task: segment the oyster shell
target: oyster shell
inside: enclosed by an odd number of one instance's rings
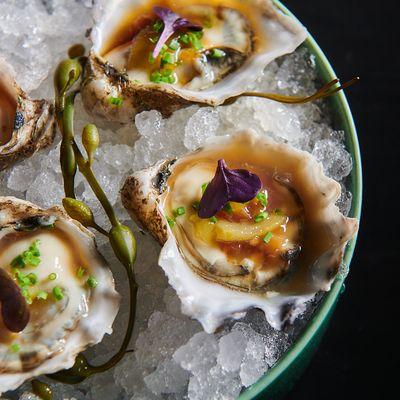
[[[309,154],[248,131],[229,137],[215,137],[202,148],[177,160],[163,161],[146,170],[140,171],[128,178],[121,192],[124,205],[132,217],[140,223],[163,245],[159,262],[182,301],[182,311],[200,321],[207,332],[213,332],[228,317],[240,317],[248,308],[255,307],[263,310],[269,323],[279,330],[287,316],[284,312],[290,304],[292,315],[318,291],[328,291],[338,271],[346,244],[355,234],[358,228],[357,220],[343,216],[335,204],[342,190],[338,183],[324,175],[321,165]],[[268,197],[268,205],[260,223],[254,218],[229,221],[232,217],[224,215],[213,221],[201,220],[191,208],[201,196],[201,186],[212,179],[217,161],[222,158],[236,168],[246,168],[261,178]],[[268,255],[259,261],[259,248]],[[176,217],[172,228],[169,223],[174,213]],[[255,205],[250,203],[246,207],[246,212]],[[244,205],[235,205],[242,213]],[[176,213],[177,207],[185,210]]]
[[[105,333],[112,333],[111,327],[119,307],[119,297],[114,288],[113,277],[105,261],[97,251],[93,234],[79,223],[73,220],[59,207],[44,210],[28,202],[11,197],[0,197],[0,267],[21,286],[21,290],[27,300],[30,313],[30,319],[27,326],[20,333],[13,333],[7,330],[0,316],[0,393],[15,389],[25,381],[39,375],[53,373],[73,366],[77,354],[87,347],[101,341]],[[21,264],[21,254],[35,242],[40,254],[39,264],[35,267],[27,262]],[[97,282],[97,286],[87,284],[88,276],[93,276]],[[25,277],[36,277],[28,286],[22,283]],[[86,268],[78,273],[80,267]]]
[[[128,122],[138,113],[145,110],[157,109],[167,116],[176,110],[192,103],[201,103],[214,106],[222,104],[227,99],[245,92],[248,85],[255,81],[268,63],[280,56],[292,52],[306,39],[307,33],[304,27],[294,20],[282,14],[270,0],[229,0],[224,2],[217,0],[183,0],[179,2],[144,0],[117,0],[112,2],[99,1],[95,17],[95,23],[91,36],[93,44],[86,69],[86,77],[82,86],[83,101],[88,111],[113,121]],[[217,23],[204,28],[204,47],[197,55],[178,61],[174,74],[179,78],[172,84],[151,82],[150,74],[142,70],[148,67],[147,60],[149,56],[146,41],[145,50],[135,52],[139,45],[140,35],[147,35],[146,30],[155,17],[151,7],[161,5],[168,7],[178,14],[188,18],[199,18],[199,15],[211,9]],[[113,98],[118,98],[118,105],[109,100]],[[216,48],[219,52],[215,58],[212,54]]]
[[[22,90],[14,80],[12,71],[5,63],[0,60],[0,125],[1,129],[0,134],[0,170],[4,169],[20,159],[32,156],[35,152],[50,145],[53,141],[56,130],[53,105],[44,100],[31,100],[27,94]]]

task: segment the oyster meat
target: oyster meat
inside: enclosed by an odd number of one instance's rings
[[[0,166],[0,170],[4,169],[20,159],[32,156],[35,152],[50,145],[53,141],[56,130],[54,115],[54,107],[48,102],[44,100],[31,100],[27,94],[21,89],[13,78],[13,74],[10,67],[0,60]]]
[[[323,174],[322,166],[310,154],[248,131],[229,137],[213,138],[202,148],[177,160],[165,160],[146,170],[140,171],[128,178],[122,190],[123,204],[133,218],[139,222],[163,245],[159,262],[182,301],[182,311],[200,321],[207,332],[213,332],[228,317],[240,317],[248,308],[255,307],[263,310],[269,323],[279,329],[285,320],[285,312],[290,304],[293,314],[317,292],[329,290],[339,268],[346,243],[354,236],[358,228],[357,220],[343,216],[335,204],[341,193],[340,185]],[[234,172],[245,170],[257,175],[261,181],[261,189],[256,197],[244,203],[230,201],[211,218],[200,218],[200,212],[209,182],[214,182],[217,161],[223,159]]]
[[[245,92],[249,84],[255,81],[268,63],[280,56],[292,52],[305,40],[307,33],[304,27],[294,20],[282,14],[270,0],[183,0],[179,1],[161,0],[118,0],[111,2],[99,1],[95,16],[95,24],[91,36],[93,44],[89,57],[82,89],[83,101],[88,111],[115,121],[128,122],[139,112],[156,108],[165,115],[194,102],[218,106],[228,99]]]
[[[15,389],[25,381],[39,375],[52,373],[72,367],[78,353],[87,347],[101,341],[105,333],[112,333],[111,327],[119,307],[119,297],[114,288],[113,277],[105,261],[97,251],[93,235],[79,223],[69,218],[61,208],[56,207],[46,210],[41,209],[31,203],[10,197],[0,197],[0,286],[8,288],[0,297],[0,394],[6,391]],[[12,295],[12,289],[16,298],[23,296],[24,301],[13,317],[7,314],[6,306],[8,301],[15,305],[17,300],[4,298]],[[19,329],[13,329],[18,323],[16,316],[22,309],[29,318]],[[20,294],[15,291],[16,287]]]

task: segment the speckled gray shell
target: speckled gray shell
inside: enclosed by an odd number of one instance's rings
[[[35,152],[48,146],[53,142],[56,131],[56,124],[54,116],[54,108],[52,104],[45,100],[32,100],[19,86],[14,79],[12,71],[10,67],[0,60],[0,79],[8,79],[15,91],[17,99],[17,110],[15,122],[15,127],[9,142],[0,147],[0,170],[4,169],[16,162],[24,158],[31,157]]]

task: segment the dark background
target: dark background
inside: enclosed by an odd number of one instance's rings
[[[380,399],[399,398],[397,387],[400,380],[400,370],[397,356],[400,336],[394,324],[399,325],[399,249],[400,227],[398,219],[399,182],[398,173],[400,122],[400,19],[394,1],[334,0],[283,0],[284,4],[300,19],[317,41],[331,62],[338,76],[345,80],[359,74],[362,82],[346,92],[352,109],[358,131],[363,161],[364,185],[364,202],[360,234],[345,292],[342,296],[327,332],[312,363],[286,399],[290,400],[309,399]]]

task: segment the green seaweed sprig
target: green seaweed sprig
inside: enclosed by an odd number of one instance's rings
[[[238,95],[233,96],[228,98],[222,105],[229,105],[233,103],[237,100],[242,97],[256,97],[266,99],[285,104],[304,104],[329,97],[338,92],[344,90],[360,81],[360,77],[355,77],[350,80],[342,84],[341,84],[339,79],[335,79],[325,84],[313,94],[308,96],[301,96],[283,95],[274,93],[250,92],[244,92]]]
[[[137,290],[133,269],[136,257],[136,241],[131,229],[120,222],[106,194],[97,179],[92,169],[94,155],[100,141],[98,130],[95,125],[91,124],[86,125],[82,134],[82,143],[87,155],[82,153],[76,142],[74,130],[74,101],[79,91],[73,88],[82,75],[82,51],[60,63],[56,71],[54,82],[56,95],[55,99],[57,122],[62,135],[60,154],[60,160],[63,178],[65,195],[63,205],[67,213],[74,219],[108,237],[111,245],[116,256],[125,268],[128,278],[130,290],[130,315],[125,336],[118,352],[105,363],[97,366],[91,365],[82,353],[78,355],[72,368],[49,375],[50,378],[64,383],[73,384],[80,383],[92,375],[103,372],[115,366],[125,355],[133,332],[135,317]],[[105,212],[111,224],[111,229],[107,231],[96,223],[92,211],[88,205],[76,198],[75,187],[75,177],[78,172],[82,174],[92,189]]]

